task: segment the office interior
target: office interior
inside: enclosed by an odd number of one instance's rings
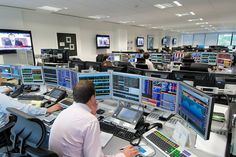
[[[0,68],[5,84],[21,90],[9,94],[16,100],[31,105],[49,107],[58,102],[64,110],[73,103],[72,94],[73,88],[78,81],[86,79],[91,80],[95,83],[102,79],[102,88],[96,89],[97,100],[99,104],[98,111],[96,115],[99,121],[102,133],[101,138],[104,143],[102,148],[105,154],[113,154],[119,152],[121,148],[130,144],[131,139],[139,134],[140,146],[144,151],[140,152],[141,156],[200,156],[219,157],[236,155],[235,140],[235,113],[236,77],[234,64],[236,39],[236,22],[233,16],[235,2],[228,0],[224,2],[212,0],[207,2],[196,0],[190,2],[186,0],[174,1],[143,1],[137,0],[129,2],[123,0],[118,2],[105,2],[101,0],[94,2],[55,2],[51,5],[47,2],[23,2],[18,4],[12,1],[6,2],[0,2],[0,33],[29,33],[29,40],[24,42],[26,48],[15,47],[13,53],[5,50],[3,38],[0,53]],[[44,133],[49,134],[53,122],[61,111],[58,111],[49,115],[36,117],[45,125]],[[148,70],[140,50],[141,48],[150,55],[149,59],[154,64],[155,70]],[[149,123],[151,127],[141,131],[136,128],[139,121]],[[107,61],[111,62],[112,66],[103,66],[98,56],[108,56]],[[37,7],[52,6],[62,8],[58,11],[45,11]],[[108,40],[109,44],[98,45],[99,37]],[[65,34],[65,41],[59,41],[58,33]],[[10,151],[13,146],[0,148],[0,154],[5,152],[8,147]],[[164,6],[158,9],[157,5],[168,3],[172,7]],[[18,111],[9,109],[10,113],[21,115]],[[191,54],[191,59],[184,58],[187,54]],[[190,111],[185,110],[186,101]],[[33,74],[30,79],[25,76],[29,74]],[[148,44],[148,39],[152,40],[152,45]],[[156,16],[150,17],[151,14],[159,14]],[[124,115],[125,111],[131,116]],[[26,148],[26,144],[19,147]],[[76,54],[70,55],[73,50]],[[60,45],[65,49],[59,49]],[[34,73],[40,78],[34,77]],[[128,89],[125,93],[122,89]],[[54,95],[59,94],[60,98]],[[37,152],[37,147],[33,152]],[[65,46],[68,42],[69,46]]]

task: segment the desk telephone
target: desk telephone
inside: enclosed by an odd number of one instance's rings
[[[13,98],[14,98],[18,96],[24,92],[34,92],[39,90],[40,88],[40,86],[34,85],[23,85],[23,84],[19,86],[15,86],[16,89],[9,95]]]

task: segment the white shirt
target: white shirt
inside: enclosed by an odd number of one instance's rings
[[[0,128],[6,125],[9,121],[9,112],[5,109],[8,107],[12,107],[22,111],[31,115],[41,115],[46,113],[47,111],[47,109],[45,108],[37,108],[31,105],[20,103],[19,101],[15,100],[12,98],[3,94],[0,94]]]
[[[92,114],[90,109],[86,104],[76,103],[75,102],[69,107],[60,113],[56,119],[53,124],[50,132],[49,143],[49,149],[57,153],[61,157],[105,157],[103,153],[101,148],[100,135],[100,128],[99,123],[96,117]],[[109,156],[105,156],[108,157],[125,157],[124,153],[120,153],[115,155]]]
[[[148,68],[148,69],[153,71],[156,70],[154,67],[153,63],[148,59],[145,59],[145,64],[147,64]]]

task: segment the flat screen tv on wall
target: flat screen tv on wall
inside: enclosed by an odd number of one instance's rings
[[[108,35],[96,35],[96,45],[98,49],[106,49],[110,48],[110,36]]]
[[[32,50],[33,52],[33,47],[31,31],[21,30],[16,30],[4,29],[0,29],[0,54],[2,54],[17,53],[15,52],[19,49],[28,50]]]

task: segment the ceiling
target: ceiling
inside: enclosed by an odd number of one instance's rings
[[[46,6],[58,7],[59,8],[64,8],[56,13],[69,15],[81,17],[85,18],[89,18],[89,16],[103,16],[105,17],[97,20],[112,22],[117,23],[122,23],[128,25],[134,25],[142,27],[147,27],[153,29],[160,29],[172,31],[185,33],[190,32],[211,32],[236,31],[236,17],[235,19],[236,11],[236,0],[178,0],[183,6],[179,7],[177,6],[169,8],[164,9],[160,9],[153,6],[156,4],[161,4],[168,3],[173,4],[173,0],[4,0],[0,0],[0,6],[6,6],[24,8],[28,9],[37,10],[37,7]],[[189,12],[194,12],[196,15],[191,15],[179,17],[175,15],[179,13],[181,14]],[[189,22],[188,19],[198,19],[201,18],[204,20],[200,21],[195,21]],[[200,22],[208,22],[208,24],[202,25],[200,24],[196,25]]]

